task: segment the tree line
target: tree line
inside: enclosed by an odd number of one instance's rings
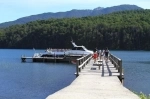
[[[71,48],[72,46],[70,42],[71,38],[75,41],[77,45],[83,45],[90,49],[92,49],[96,47],[100,49],[104,49],[106,47],[113,50],[150,50],[150,10],[132,10],[130,11],[125,11],[117,12],[105,15],[97,16],[93,17],[73,18],[54,19],[44,20],[39,20],[31,22],[21,25],[14,25],[7,28],[1,28],[0,31],[0,48],[33,48],[33,47],[38,49],[53,48]]]

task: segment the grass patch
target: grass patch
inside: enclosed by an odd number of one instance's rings
[[[148,95],[143,94],[145,93],[139,92],[141,93],[137,94],[140,98],[141,99],[150,99],[150,94]]]

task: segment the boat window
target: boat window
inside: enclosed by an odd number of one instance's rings
[[[76,50],[78,48],[74,47],[73,46],[72,50]]]
[[[84,51],[85,50],[81,47],[75,47],[71,50],[80,50]]]
[[[83,51],[85,50],[81,47],[78,47],[77,50],[81,50]]]

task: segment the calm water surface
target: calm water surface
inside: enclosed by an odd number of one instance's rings
[[[0,91],[0,99],[44,99],[50,94],[51,94],[68,85],[75,79],[75,74],[74,76],[75,70],[76,70],[74,65],[67,63],[64,64],[60,63],[57,64],[53,63],[32,63],[32,61],[29,61],[25,63],[22,63],[20,57],[21,59],[21,55],[25,54],[27,56],[32,56],[34,52],[32,51],[34,50],[10,50],[4,49],[6,50],[0,50],[0,86],[1,84]],[[45,51],[43,50],[37,50],[43,52]]]
[[[1,49],[0,52],[0,86],[1,84],[0,91],[0,99],[44,99],[49,95],[65,87],[71,83],[75,78],[74,74],[76,69],[74,65],[66,63],[32,63],[31,59],[24,63],[21,62],[21,55],[32,56],[34,52],[33,50],[29,50]],[[123,66],[125,78],[124,82],[124,86],[133,91],[138,92],[142,91],[143,92],[149,95],[150,91],[150,52],[142,51],[111,51],[114,55],[122,59],[123,61]],[[44,52],[44,50],[36,50],[36,52]]]
[[[122,59],[123,61],[124,76],[125,78],[124,82],[124,86],[133,91],[138,92],[142,92],[148,95],[149,93],[150,95],[150,52],[148,51],[111,51],[111,53],[112,53],[116,56]]]

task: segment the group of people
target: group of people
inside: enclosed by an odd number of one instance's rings
[[[108,62],[109,56],[109,51],[107,47],[106,48],[105,50],[99,50],[96,48],[95,47],[93,56],[94,62],[95,63],[98,58],[101,60],[103,60],[103,57],[107,63]]]

